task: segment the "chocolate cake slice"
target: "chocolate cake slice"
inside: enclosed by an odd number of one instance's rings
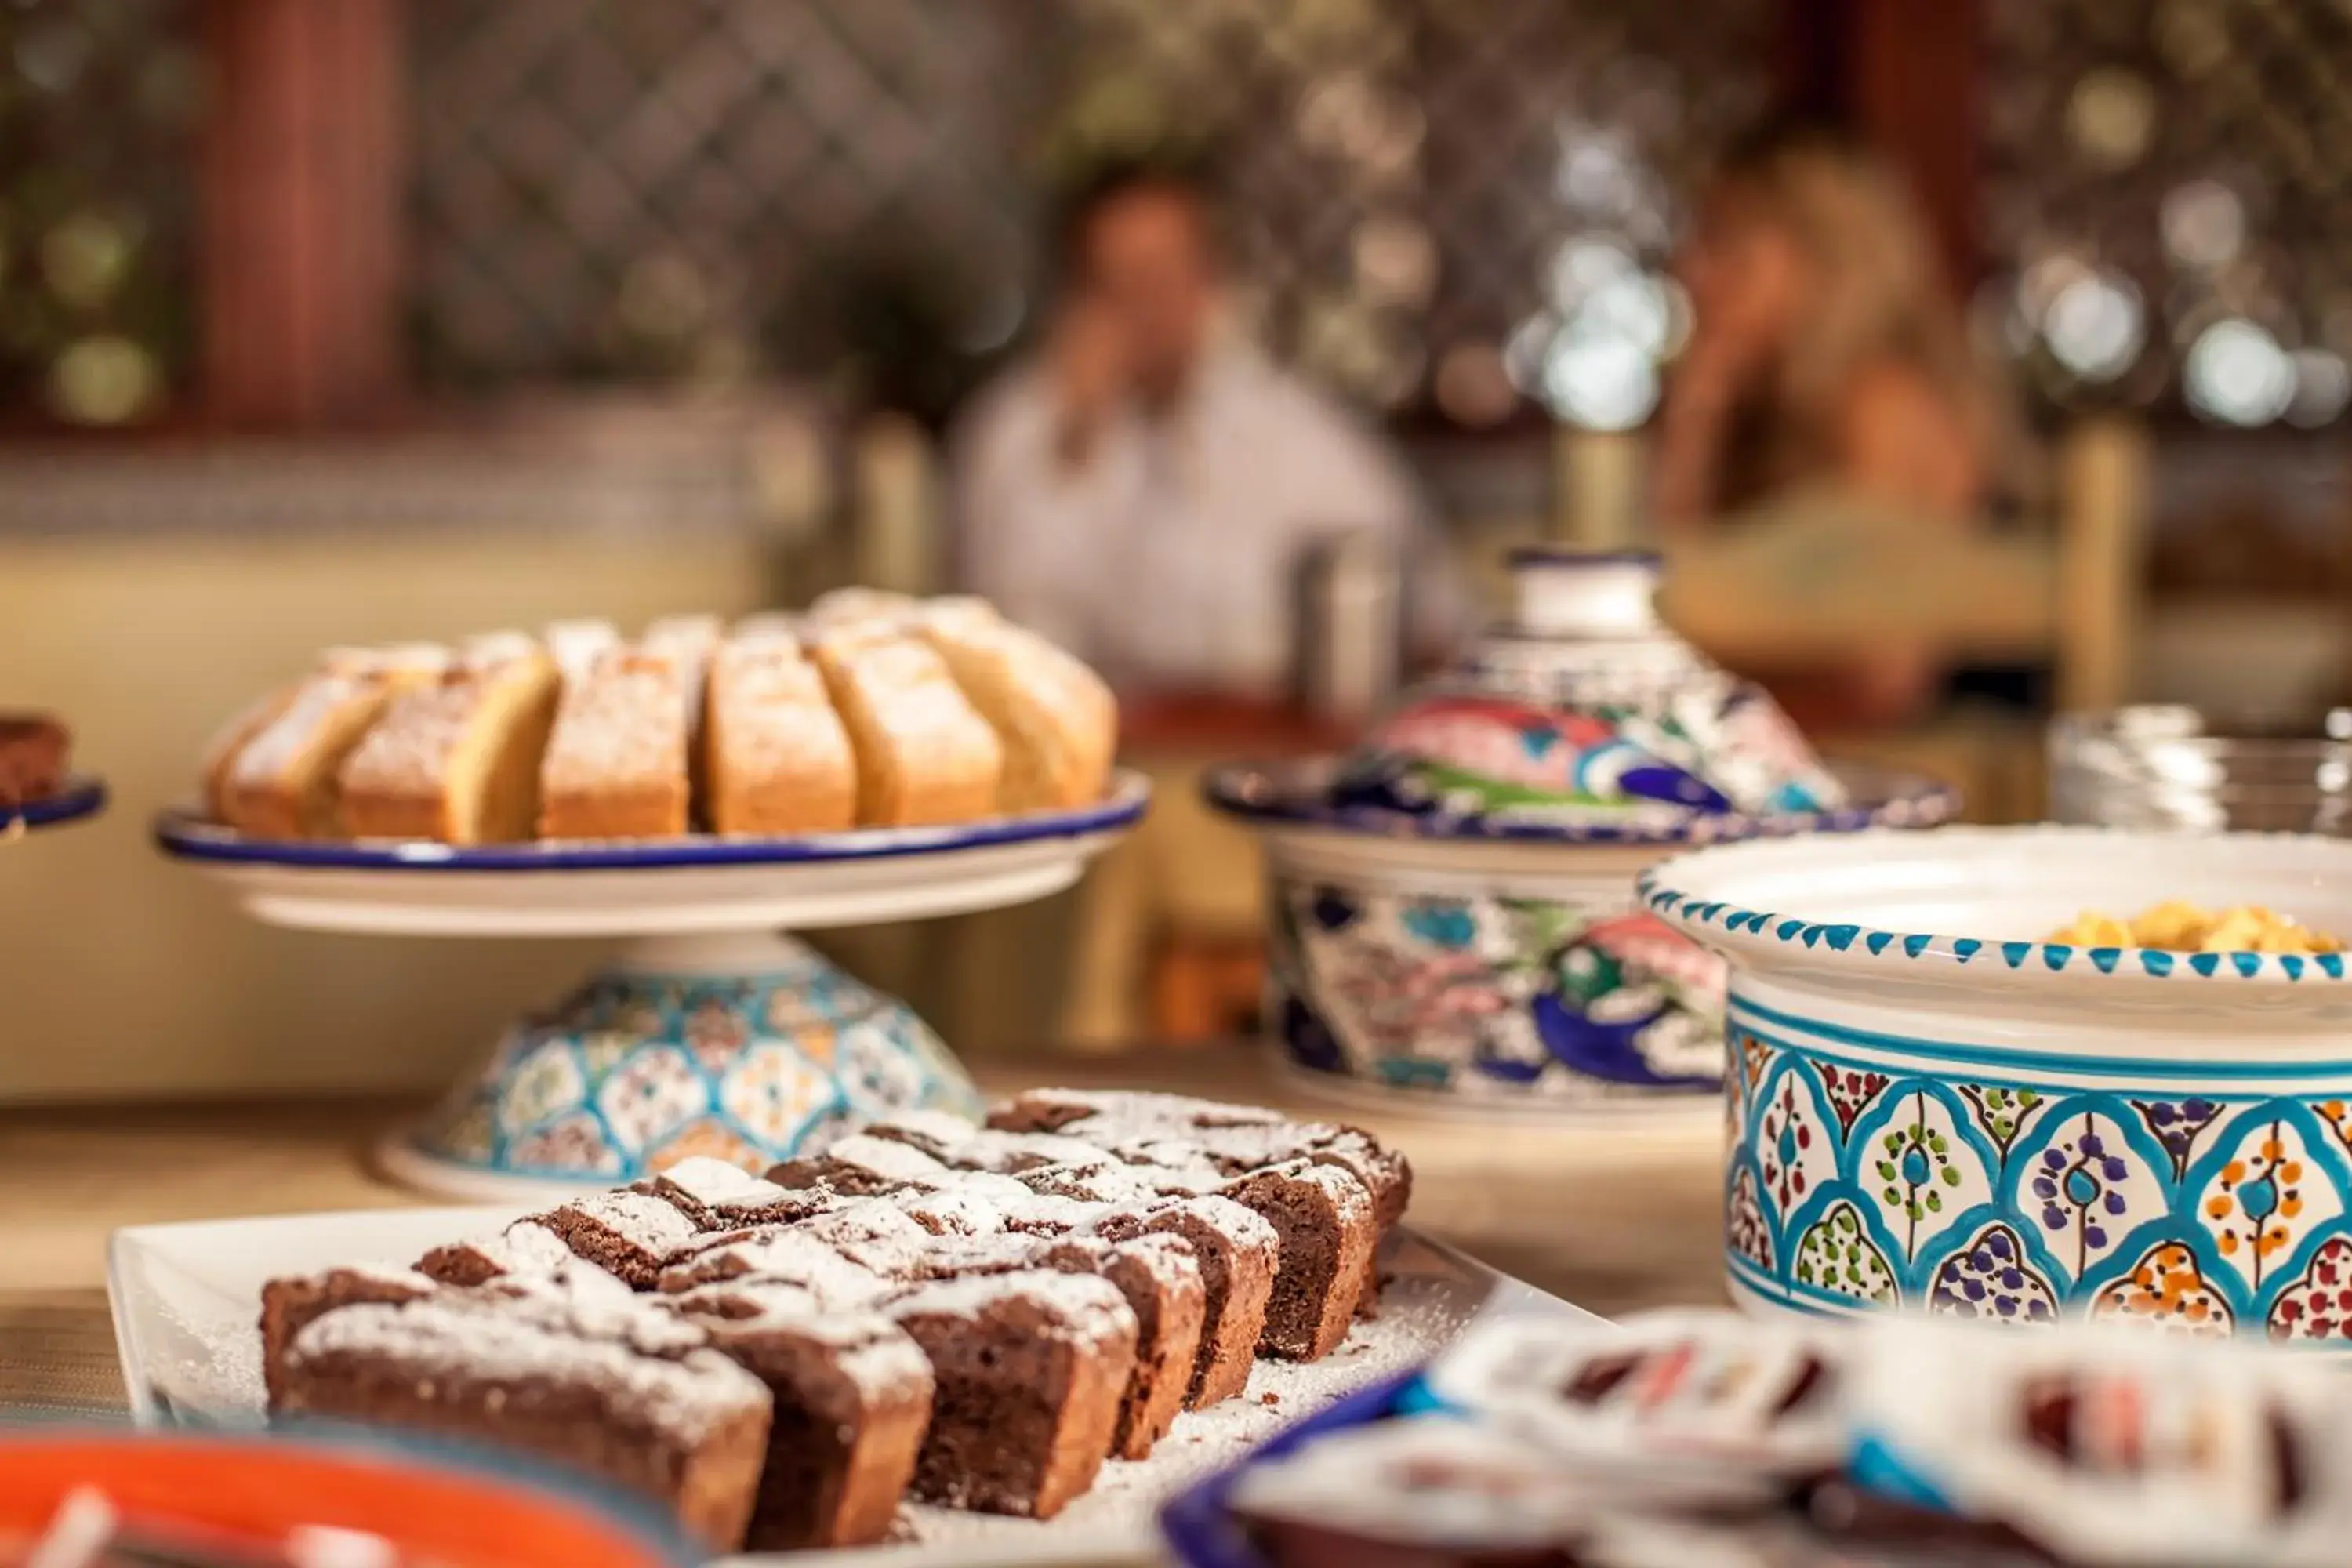
[[[1110,1241],[1162,1233],[1191,1245],[1200,1265],[1202,1328],[1184,1400],[1189,1412],[1233,1398],[1249,1385],[1249,1370],[1265,1324],[1265,1306],[1282,1260],[1282,1237],[1271,1224],[1223,1195],[1165,1199],[1127,1173],[1074,1173],[1057,1167],[1030,1171],[1024,1183],[1075,1199],[1100,1200],[1104,1209],[1088,1229]]]
[[[914,1495],[948,1506],[1047,1520],[1091,1486],[1109,1449],[1134,1361],[1138,1325],[1121,1293],[1107,1280],[1084,1274],[1010,1273],[919,1286],[884,1306],[884,1311],[922,1346],[937,1380],[933,1412],[915,1472]]]
[[[851,1258],[824,1237],[803,1228],[788,1227],[723,1239],[673,1264],[658,1277],[658,1289],[667,1294],[681,1294],[709,1286],[738,1282],[782,1283],[802,1287],[827,1310],[863,1309],[889,1292],[892,1281]]]
[[[326,1312],[297,1332],[283,1359],[280,1407],[283,1412],[384,1425],[510,1447],[586,1472],[668,1509],[688,1532],[718,1552],[737,1549],[751,1520],[768,1447],[772,1399],[760,1380],[716,1351],[694,1350],[674,1358],[647,1353],[625,1342],[590,1340],[520,1315],[428,1300],[399,1305],[362,1304]]]
[[[773,1407],[767,1458],[745,1543],[751,1552],[771,1552],[870,1545],[886,1539],[913,1473],[931,1410],[934,1384],[929,1362],[913,1339],[886,1318],[871,1312],[818,1313],[807,1293],[792,1286],[719,1286],[667,1300],[708,1330],[711,1345],[759,1378],[770,1391]]]
[[[609,1272],[638,1290],[652,1289],[665,1268],[708,1241],[682,1211],[661,1198],[635,1191],[623,1190],[581,1197],[534,1217],[535,1223],[556,1234],[574,1255]]]
[[[953,1175],[950,1168],[911,1144],[858,1133],[838,1141],[822,1153],[799,1157],[771,1169],[768,1180],[786,1189],[824,1189],[854,1197],[898,1191],[912,1185],[938,1184]]]
[[[823,1212],[838,1200],[824,1192],[788,1190],[722,1161],[697,1155],[632,1186],[632,1191],[656,1197],[679,1210],[698,1232],[714,1233],[795,1222]]]
[[[1267,1305],[1259,1347],[1261,1353],[1287,1360],[1318,1360],[1345,1341],[1371,1274],[1376,1237],[1370,1196],[1357,1179],[1331,1165],[1306,1165],[1290,1172],[1270,1172],[1243,1179],[1227,1194],[1273,1225],[1280,1238],[1280,1262]]]
[[[514,1223],[497,1235],[467,1238],[430,1250],[415,1265],[419,1272],[440,1284],[468,1289],[501,1282],[541,1281],[565,1289],[627,1295],[631,1288],[616,1276],[577,1256],[558,1234],[539,1221],[527,1219]]]
[[[349,1267],[329,1269],[318,1275],[273,1279],[263,1286],[259,1323],[262,1344],[261,1360],[268,1408],[275,1410],[279,1407],[283,1380],[282,1365],[289,1348],[303,1328],[327,1313],[353,1304],[399,1305],[432,1295],[439,1289],[435,1280],[417,1270],[384,1268]]]

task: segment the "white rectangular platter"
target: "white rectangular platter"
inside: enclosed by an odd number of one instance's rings
[[[1449,1344],[1472,1319],[1489,1314],[1547,1315],[1590,1322],[1590,1314],[1405,1229],[1391,1237],[1383,1253],[1381,1310],[1329,1358],[1307,1366],[1261,1362],[1244,1395],[1211,1410],[1186,1414],[1147,1460],[1107,1463],[1094,1489],[1048,1523],[908,1506],[902,1521],[908,1540],[885,1548],[760,1560],[850,1568],[967,1568],[1149,1560],[1154,1548],[1153,1514],[1160,1500],[1206,1473],[1230,1463],[1278,1429],[1365,1385],[1405,1370]],[[117,1231],[110,1243],[109,1295],[132,1415],[142,1425],[256,1421],[263,1411],[257,1324],[261,1288],[269,1278],[360,1262],[407,1263],[436,1245],[497,1228],[524,1212],[499,1206],[317,1215],[137,1227]]]

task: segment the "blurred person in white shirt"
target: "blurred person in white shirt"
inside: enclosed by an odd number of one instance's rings
[[[1247,342],[1235,325],[1215,215],[1205,184],[1188,169],[1134,163],[1103,173],[1070,204],[1057,237],[1065,297],[1043,351],[987,391],[960,433],[957,458],[959,553],[965,586],[1094,663],[1125,690],[1265,700],[1281,696],[1292,666],[1295,571],[1307,550],[1337,534],[1369,529],[1391,543],[1406,573],[1416,647],[1433,652],[1455,633],[1460,598],[1410,480],[1366,429]]]

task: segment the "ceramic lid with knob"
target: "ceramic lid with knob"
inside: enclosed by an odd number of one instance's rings
[[[1439,678],[1415,689],[1349,754],[1308,777],[1296,770],[1227,768],[1211,777],[1210,799],[1234,815],[1377,832],[1442,837],[1507,837],[1575,842],[1682,842],[1763,831],[1863,826],[1889,803],[1860,801],[1822,763],[1769,694],[1712,663],[1661,623],[1654,605],[1662,569],[1655,554],[1526,550],[1512,556],[1515,610]]]

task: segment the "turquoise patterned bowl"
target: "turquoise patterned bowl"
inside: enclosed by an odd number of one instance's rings
[[[2082,828],[1959,828],[1712,847],[1654,867],[1638,885],[1648,911],[1728,960],[1730,1150],[1725,1183],[1726,1261],[1735,1296],[1756,1311],[1838,1315],[1893,1307],[2017,1325],[2076,1319],[2139,1321],[2197,1335],[2246,1334],[2336,1351],[2352,1348],[2352,976],[2342,954],[2180,953],[2045,942],[2086,910],[2126,917],[2174,898],[2210,909],[2262,904],[2323,931],[2352,932],[2352,841],[2294,836],[2187,836]]]

